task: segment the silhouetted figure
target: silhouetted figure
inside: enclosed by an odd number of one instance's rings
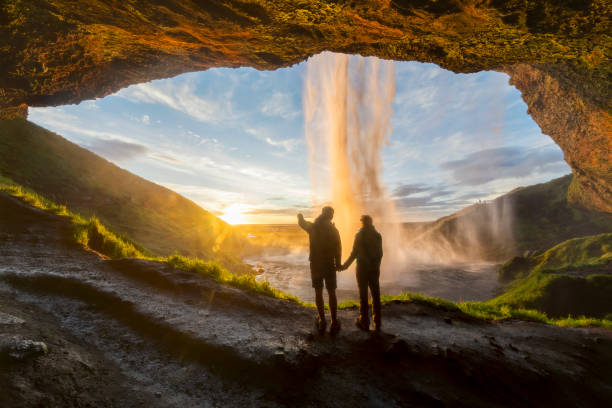
[[[368,286],[372,296],[372,315],[376,331],[381,330],[381,311],[379,279],[380,273],[380,266],[383,254],[382,243],[382,237],[374,227],[372,219],[368,214],[361,217],[362,228],[356,233],[352,251],[348,259],[342,266],[342,270],[347,269],[356,258],[357,262],[356,275],[360,298],[360,317],[355,320],[357,327],[368,332],[370,323],[368,305]]]
[[[315,297],[318,314],[317,325],[319,332],[324,333],[326,325],[323,295],[323,286],[324,282],[329,296],[329,306],[331,317],[330,333],[334,334],[339,331],[340,325],[337,319],[336,276],[336,271],[340,269],[341,263],[341,244],[339,232],[332,222],[334,211],[332,207],[324,207],[321,214],[315,219],[314,223],[305,220],[302,214],[298,214],[298,224],[309,234],[310,250],[310,265],[312,285],[315,290]]]

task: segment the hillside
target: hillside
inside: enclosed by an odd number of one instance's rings
[[[485,303],[494,306],[508,306],[514,308],[534,308],[544,312],[551,316],[584,315],[597,317],[612,316],[612,233],[608,233],[572,239],[561,243],[538,255],[514,258],[503,265],[499,272],[499,278],[504,281],[511,281],[505,293]]]
[[[612,321],[583,322],[578,330],[534,322],[527,310],[510,319],[499,316],[500,321],[473,317],[449,302],[410,295],[385,303],[383,332],[363,333],[351,324],[359,312],[355,307],[338,310],[343,329],[337,336],[321,335],[311,329],[314,310],[294,302],[224,284],[211,276],[173,268],[161,262],[141,259],[103,260],[95,253],[69,242],[73,226],[68,217],[37,209],[16,198],[0,192],[0,366],[0,406],[124,407],[215,406],[229,407],[396,406],[438,407],[443,406],[522,407],[529,406],[605,406],[612,396],[608,380],[612,374]]]
[[[414,240],[415,245],[427,248],[431,246],[471,258],[480,258],[497,261],[504,260],[526,252],[541,252],[569,239],[603,233],[612,232],[612,214],[588,210],[574,205],[568,202],[567,195],[573,176],[568,175],[547,182],[526,187],[520,187],[487,203],[474,204],[456,213],[435,221]]]
[[[0,174],[53,200],[86,217],[94,215],[115,231],[125,235],[141,244],[145,249],[159,255],[167,255],[177,252],[183,255],[217,260],[232,270],[243,271],[249,269],[234,257],[235,251],[241,247],[242,239],[233,231],[232,227],[191,201],[172,191],[128,172],[91,152],[72,143],[58,135],[23,119],[3,120],[0,124]]]

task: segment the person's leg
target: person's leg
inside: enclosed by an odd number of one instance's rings
[[[331,318],[332,326],[337,320],[337,301],[336,292],[337,284],[336,275],[336,271],[332,269],[328,271],[325,277],[325,286],[328,292],[329,302],[329,306]]]
[[[312,286],[315,291],[315,302],[318,314],[317,326],[320,331],[325,330],[326,325],[323,295],[323,277],[322,277],[319,269],[314,267],[311,262],[311,272]]]
[[[372,272],[369,278],[369,285],[372,297],[372,315],[376,331],[381,329],[381,311],[380,290],[379,279],[380,271],[375,271],[377,272]]]
[[[325,312],[324,305],[323,292],[323,288],[321,287],[315,287],[315,301],[319,317],[320,322],[325,322]]]
[[[364,271],[357,268],[357,272],[356,274],[359,291],[360,303],[360,315],[359,319],[363,327],[369,327],[368,294],[368,284],[367,275],[364,274]]]
[[[337,300],[336,293],[335,289],[328,289],[329,302],[329,306],[331,318],[332,325],[334,325],[337,320]]]

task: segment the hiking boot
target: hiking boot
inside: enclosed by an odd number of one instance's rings
[[[330,328],[330,335],[336,335],[340,331],[341,325],[339,320],[336,320],[332,322]]]
[[[363,322],[361,318],[357,318],[356,317],[355,322],[356,327],[363,331],[369,331],[369,322]]]
[[[317,331],[321,334],[322,334],[325,332],[327,325],[326,320],[319,317],[316,317],[315,320],[315,327]]]

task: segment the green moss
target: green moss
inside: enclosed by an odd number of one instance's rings
[[[418,294],[408,293],[404,293],[396,296],[382,296],[381,300],[383,304],[394,303],[412,303],[424,305],[446,312],[458,312],[470,317],[486,321],[500,321],[512,319],[516,319],[536,322],[564,327],[603,327],[612,329],[612,315],[607,315],[603,318],[597,318],[581,316],[577,317],[568,316],[561,318],[551,318],[545,313],[538,310],[488,302],[464,302],[456,303],[443,299],[423,296]],[[351,308],[358,307],[360,303],[353,301],[348,301],[339,305],[340,308]]]
[[[500,276],[517,277],[509,286],[507,292],[485,303],[496,307],[507,306],[515,308],[533,308],[544,311],[553,316],[563,316],[571,314],[581,314],[596,317],[603,317],[612,310],[612,275],[599,273],[612,270],[612,233],[570,239],[536,256],[514,259],[505,264],[500,271]]]
[[[531,260],[535,265],[531,271],[552,271],[561,272],[568,269],[573,269],[595,267],[603,266],[609,264],[612,260],[612,233],[608,233],[584,237],[571,239],[561,243],[548,250],[542,254],[535,257]]]
[[[235,275],[215,262],[175,255],[163,258],[149,256],[135,243],[112,232],[95,217],[87,219],[70,211],[66,206],[56,204],[31,190],[18,185],[6,177],[0,175],[0,190],[20,199],[37,208],[68,218],[75,225],[74,240],[86,248],[93,249],[111,258],[134,257],[164,263],[172,267],[210,277],[218,282],[258,293],[267,296],[282,299],[311,308],[315,307],[310,303],[303,302],[294,296],[281,292],[265,281],[257,281],[254,274]],[[581,316],[575,318],[571,316],[558,319],[550,318],[544,313],[536,310],[513,306],[528,303],[543,297],[550,283],[567,276],[541,272],[531,276],[529,281],[517,286],[513,291],[488,302],[469,302],[455,303],[444,299],[420,295],[407,292],[396,296],[381,296],[382,304],[397,303],[413,303],[427,306],[447,312],[459,312],[478,319],[493,321],[509,319],[517,319],[533,321],[565,327],[603,327],[612,329],[612,314],[607,313],[603,319]],[[585,280],[593,287],[602,289],[605,294],[612,290],[612,275],[591,275]],[[607,247],[607,240],[585,240],[591,244],[585,246],[578,242],[571,243],[571,247],[590,248],[598,247],[592,243],[603,241]],[[350,308],[359,306],[356,300],[340,303],[339,308]]]
[[[190,258],[178,255],[173,255],[166,258],[160,258],[159,261],[163,262],[172,267],[195,273],[212,278],[218,282],[231,285],[239,288],[253,291],[267,296],[291,301],[300,304],[305,304],[295,296],[284,293],[271,286],[268,281],[257,281],[255,274],[236,275],[214,262],[208,262],[198,259]]]
[[[168,256],[177,251],[184,255],[216,261],[237,273],[247,273],[251,270],[236,255],[245,244],[244,240],[227,224],[189,200],[163,187],[143,179],[120,168],[54,133],[22,119],[0,121],[0,173],[19,184],[45,196],[54,201],[69,206],[71,210],[87,218],[95,215],[100,222],[119,236],[128,236],[139,243],[148,255]]]
[[[65,217],[73,224],[74,230],[73,238],[75,242],[87,249],[93,250],[112,259],[126,258],[127,257],[145,259],[152,261],[164,263],[172,267],[210,277],[221,283],[262,294],[266,296],[287,300],[306,306],[312,306],[303,302],[296,297],[282,292],[273,287],[266,281],[256,281],[256,275],[252,273],[239,275],[233,274],[216,262],[208,261],[176,255],[165,257],[156,257],[148,253],[139,245],[127,238],[113,232],[105,226],[94,216],[87,218],[72,212],[63,205],[59,205],[43,197],[31,190],[18,185],[8,178],[0,175],[0,191],[7,193],[34,207]]]

